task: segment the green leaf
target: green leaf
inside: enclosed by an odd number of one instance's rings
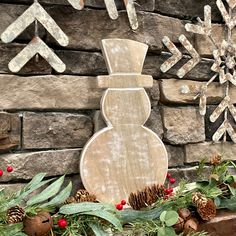
[[[225,199],[221,201],[220,208],[226,208],[233,211],[236,211],[236,196],[234,196],[229,199]]]
[[[96,236],[108,236],[110,235],[106,232],[100,227],[96,224],[94,223],[88,223],[89,226],[92,230],[95,235]]]
[[[176,211],[172,211],[172,210],[170,211],[166,211],[162,212],[162,214],[160,216],[160,220],[164,223],[165,223],[166,226],[173,226],[178,220],[179,215],[178,214]]]
[[[97,211],[92,211],[79,213],[82,215],[89,215],[98,217],[103,219],[107,221],[113,225],[114,227],[120,231],[122,231],[122,225],[119,219],[113,214],[104,210],[101,210]]]
[[[40,206],[43,208],[50,206],[57,206],[63,203],[70,195],[72,188],[72,182],[70,182],[67,186],[67,187],[62,190],[58,195],[48,202],[43,204],[43,205]]]
[[[39,194],[34,196],[29,200],[27,202],[27,206],[29,206],[41,203],[47,200],[52,197],[58,193],[64,181],[65,176],[63,176],[51,184],[44,190]]]
[[[162,228],[158,228],[158,236],[166,236],[165,232],[165,228],[161,227]]]
[[[116,211],[115,207],[111,204],[95,203],[87,202],[83,202],[81,203],[77,203],[65,205],[60,208],[59,213],[61,214],[68,215],[75,214],[79,214],[84,212],[95,211],[104,210],[116,212]]]
[[[137,211],[130,209],[126,209],[120,212],[119,214],[123,224],[133,222],[131,221],[140,220],[151,220],[158,219],[163,211],[167,208],[166,206],[162,206],[158,208],[149,209],[147,210]]]
[[[171,227],[165,227],[165,230],[166,236],[168,235],[169,236],[176,236],[175,230]]]
[[[214,202],[217,208],[221,205],[221,199],[218,197],[214,199]]]

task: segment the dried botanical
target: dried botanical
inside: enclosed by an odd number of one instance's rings
[[[23,208],[17,205],[18,206],[11,207],[11,208],[7,210],[7,223],[9,224],[13,224],[17,223],[22,222],[25,216],[25,212]]]

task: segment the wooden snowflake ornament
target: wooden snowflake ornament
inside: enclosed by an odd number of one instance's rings
[[[233,10],[236,5],[236,0],[226,0],[228,6],[227,10],[222,0],[217,0],[216,4],[225,22],[225,28],[227,37],[220,43],[215,41],[212,32],[211,7],[207,5],[204,8],[204,22],[199,17],[198,20],[199,24],[195,25],[189,23],[185,25],[185,29],[189,32],[197,34],[204,35],[210,39],[214,47],[212,54],[214,61],[211,69],[215,74],[207,83],[203,83],[195,99],[199,98],[200,115],[206,115],[207,94],[207,90],[211,83],[217,79],[219,79],[219,84],[225,87],[225,96],[222,101],[211,115],[210,118],[211,123],[216,121],[223,112],[224,114],[224,120],[223,122],[215,133],[212,138],[214,142],[218,142],[222,137],[225,142],[227,133],[231,138],[234,143],[236,143],[236,132],[228,120],[230,112],[236,123],[236,109],[230,98],[229,91],[231,85],[236,87],[236,47],[233,41],[232,31],[236,25],[236,16],[233,15]],[[180,42],[189,53],[192,58],[182,67],[177,72],[177,77],[182,78],[200,62],[201,60],[200,56],[184,35],[179,36]],[[163,44],[169,49],[172,54],[170,58],[161,65],[161,71],[165,73],[181,60],[183,56],[176,46],[174,45],[168,37],[163,37]]]

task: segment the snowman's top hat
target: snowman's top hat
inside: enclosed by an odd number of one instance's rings
[[[141,75],[144,62],[148,48],[146,44],[131,40],[127,39],[103,39],[102,42],[102,48],[103,54],[105,58],[106,63],[109,74],[109,76],[98,76],[99,87],[152,87],[152,77],[147,75]]]

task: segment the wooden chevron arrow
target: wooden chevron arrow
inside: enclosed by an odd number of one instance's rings
[[[1,40],[6,43],[12,42],[15,38],[21,34],[28,26],[36,20],[40,22],[47,30],[57,41],[61,46],[67,46],[69,42],[69,39],[47,12],[44,9],[39,3],[35,2],[14,22],[3,32],[1,36]]]
[[[212,138],[214,142],[218,142],[223,135],[227,132],[231,138],[234,143],[236,143],[236,134],[233,128],[229,122],[228,120],[225,120],[222,124],[217,130],[213,136]]]
[[[210,117],[210,121],[213,122],[215,122],[224,111],[224,110],[228,108],[235,121],[236,121],[236,109],[232,103],[231,104],[230,97],[228,96],[226,96],[221,102],[218,106],[213,112]]]
[[[180,42],[183,46],[189,53],[192,58],[177,71],[177,76],[180,78],[182,78],[190,71],[199,63],[201,59],[199,55],[192,45],[184,35],[182,35],[178,38]],[[183,56],[182,54],[177,48],[171,41],[167,36],[165,36],[162,41],[164,45],[168,48],[173,55],[173,56],[165,61],[161,66],[161,71],[165,73],[166,72],[174,66]]]
[[[236,0],[226,0],[226,1],[231,9],[235,8],[236,4]]]
[[[195,49],[194,49],[192,45],[188,40],[185,35],[181,35],[179,38],[179,40],[184,47],[189,53],[192,58],[178,70],[177,75],[180,78],[182,78],[189,72],[199,63],[201,59],[199,55]]]
[[[163,73],[167,72],[169,70],[182,58],[182,54],[178,49],[171,41],[169,38],[170,37],[165,36],[162,40],[163,44],[167,47],[172,54],[172,56],[163,63],[160,68]]]
[[[232,30],[235,27],[236,23],[236,18],[235,16],[232,20],[226,9],[223,2],[221,1],[223,0],[217,0],[216,3],[219,10],[220,11],[223,18],[228,27]],[[235,6],[235,1],[227,1],[231,6]]]
[[[211,7],[208,5],[207,4],[204,8],[204,22],[201,22],[201,25],[197,25],[188,23],[185,25],[185,29],[189,32],[205,35],[211,35]]]
[[[40,54],[57,72],[62,73],[66,68],[65,64],[61,61],[59,57],[38,37],[35,37],[16,57],[11,60],[9,64],[9,68],[11,71],[16,73],[20,71],[23,66],[32,58],[37,54]]]
[[[74,8],[78,10],[82,10],[84,7],[84,0],[68,0],[68,1]]]

